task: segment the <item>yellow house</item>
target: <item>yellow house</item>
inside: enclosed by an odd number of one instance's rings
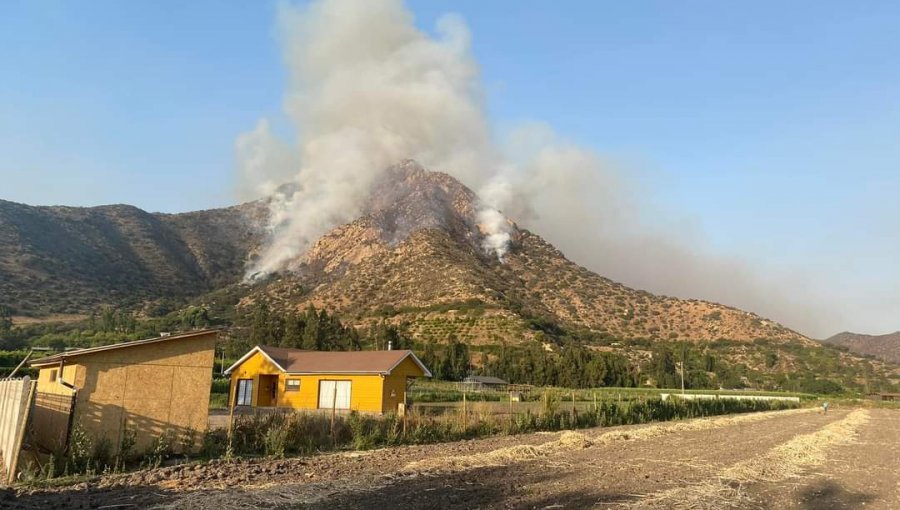
[[[398,412],[399,404],[405,403],[408,385],[415,377],[431,377],[431,373],[411,350],[326,352],[258,346],[248,352],[225,372],[231,376],[231,401],[233,405],[255,407],[279,407],[297,409],[331,409],[378,413]]]
[[[33,418],[37,445],[52,451],[64,448],[71,428],[76,425],[95,441],[104,438],[109,441],[114,451],[118,449],[126,430],[134,435],[136,452],[146,448],[164,432],[174,436],[173,446],[178,450],[186,435],[194,433],[197,443],[207,427],[209,398],[215,356],[213,351],[218,333],[213,329],[64,352],[33,361],[31,365],[39,370]]]

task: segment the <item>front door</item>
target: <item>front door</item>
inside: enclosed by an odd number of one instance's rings
[[[259,375],[259,388],[257,398],[257,407],[275,407],[277,402],[278,375]]]
[[[318,407],[321,409],[331,409],[350,410],[351,381],[323,380],[319,382],[319,388]]]

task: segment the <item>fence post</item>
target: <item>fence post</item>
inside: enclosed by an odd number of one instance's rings
[[[336,383],[333,392],[333,403],[331,413],[331,432],[333,447],[337,446],[336,445],[335,427],[336,403],[336,396],[337,388]]]
[[[577,420],[576,401],[575,395],[575,391],[573,390],[571,394],[572,400],[572,423],[574,429],[575,425],[575,424]]]
[[[467,428],[467,393],[465,389],[464,388],[463,395],[463,431],[464,433]]]
[[[227,443],[226,456],[230,457],[233,452],[233,427],[235,406],[237,394],[237,385],[229,384],[229,415],[227,433]]]

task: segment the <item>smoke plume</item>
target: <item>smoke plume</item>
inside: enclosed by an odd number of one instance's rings
[[[473,186],[480,184],[483,170],[492,166],[492,143],[482,107],[478,71],[469,53],[470,36],[462,20],[449,14],[438,21],[437,37],[433,38],[414,28],[411,15],[398,0],[357,1],[333,0],[316,2],[304,8],[284,5],[278,13],[290,83],[285,107],[299,134],[293,158],[263,156],[251,150],[252,159],[239,165],[247,181],[261,184],[256,191],[264,194],[283,170],[270,168],[281,162],[293,162],[292,191],[275,195],[272,204],[272,241],[251,271],[266,273],[285,268],[331,227],[355,218],[374,181],[387,167],[405,158],[415,159],[427,168],[445,170]],[[269,140],[264,120],[254,133],[244,135],[237,145],[281,148]]]
[[[277,16],[290,80],[284,106],[299,135],[294,144],[276,140],[265,120],[236,142],[242,183],[258,195],[271,195],[271,241],[247,275],[289,269],[311,243],[334,226],[354,219],[370,189],[384,170],[406,157],[415,159],[428,169],[448,172],[479,193],[484,204],[476,219],[484,235],[483,247],[503,260],[509,245],[511,227],[506,216],[552,241],[572,259],[605,276],[658,293],[715,300],[765,314],[801,330],[814,327],[825,312],[779,296],[781,286],[762,280],[740,259],[710,255],[699,238],[674,215],[656,210],[621,172],[593,152],[560,139],[549,127],[538,124],[522,126],[500,142],[495,141],[483,108],[483,95],[477,66],[470,53],[470,35],[463,20],[451,14],[438,20],[434,37],[416,28],[401,0],[321,0],[304,7],[282,6]]]

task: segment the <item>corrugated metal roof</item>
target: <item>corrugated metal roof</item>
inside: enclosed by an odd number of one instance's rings
[[[187,333],[155,337],[151,338],[108,345],[68,351],[35,360],[29,363],[30,366],[42,366],[59,363],[59,362],[83,355],[117,349],[121,349],[160,342],[179,340],[218,332],[218,329],[206,329],[208,330],[195,331]]]
[[[371,351],[313,351],[265,346],[257,346],[234,364],[225,373],[229,373],[251,356],[255,352],[260,351],[283,371],[290,374],[339,374],[362,373],[388,374],[407,357],[411,357],[416,364],[421,368],[427,377],[431,377],[431,373],[411,350]]]

